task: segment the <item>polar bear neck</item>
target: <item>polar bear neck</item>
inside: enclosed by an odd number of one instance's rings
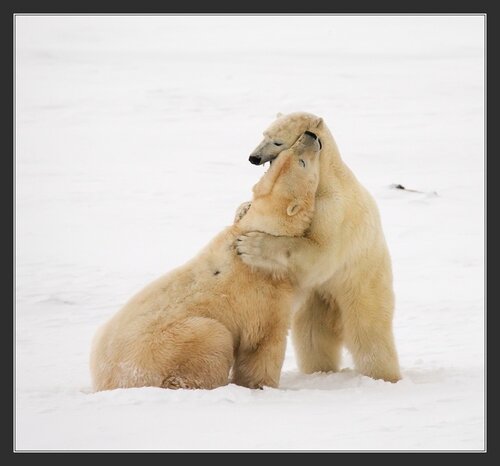
[[[325,121],[320,117],[311,113],[305,112],[295,112],[287,115],[278,114],[276,119],[266,131],[268,137],[272,137],[275,135],[294,133],[296,131],[295,137],[298,139],[305,131],[309,131],[315,134],[321,142],[320,161],[320,178],[318,188],[316,194],[316,198],[332,196],[336,193],[349,191],[351,187],[355,187],[359,184],[354,175],[342,159],[336,142]]]
[[[322,148],[320,154],[320,178],[316,197],[331,193],[336,190],[336,186],[350,182],[354,176],[350,169],[345,164],[342,159],[336,142],[327,126],[323,123],[320,128],[315,130],[322,143]]]

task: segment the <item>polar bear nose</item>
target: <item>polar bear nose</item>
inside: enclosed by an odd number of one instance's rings
[[[259,165],[261,161],[261,156],[259,155],[251,155],[249,158],[249,160],[252,164]]]
[[[320,138],[314,133],[310,131],[305,131],[304,135],[305,134],[309,136],[315,140],[317,140],[319,144],[319,148],[321,149],[322,148],[322,144]]]

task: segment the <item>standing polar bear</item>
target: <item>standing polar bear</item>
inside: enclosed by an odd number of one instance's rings
[[[227,384],[231,367],[233,382],[251,388],[266,386],[277,387],[284,356],[294,288],[286,274],[271,276],[253,270],[238,259],[234,243],[237,237],[244,232],[257,230],[282,237],[301,236],[311,223],[319,177],[319,143],[316,136],[310,133],[302,135],[290,149],[282,153],[254,187],[252,204],[240,207],[233,225],[222,231],[192,260],[155,281],[136,295],[98,331],[93,341],[90,362],[93,385],[96,390],[148,386],[171,388],[200,388],[209,389]]]
[[[299,112],[279,116],[264,133],[264,138],[249,158],[252,163],[261,164],[274,159],[281,151],[291,147],[304,130],[318,134],[322,144],[320,159],[320,180],[316,195],[316,207],[311,226],[304,237],[289,238],[260,231],[251,232],[241,236],[236,246],[244,262],[256,268],[273,274],[290,272],[296,279],[300,287],[307,290],[307,297],[292,318],[292,338],[300,369],[307,373],[339,370],[343,344],[351,352],[358,372],[374,378],[394,382],[401,378],[392,329],[394,302],[391,261],[375,201],[342,160],[333,137],[322,118],[309,113]]]

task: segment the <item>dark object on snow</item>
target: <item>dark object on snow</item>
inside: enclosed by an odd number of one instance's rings
[[[395,189],[404,190],[410,192],[420,193],[429,195],[436,196],[438,195],[436,191],[431,191],[427,192],[411,189],[409,189],[400,184],[392,184],[391,183],[390,188]]]

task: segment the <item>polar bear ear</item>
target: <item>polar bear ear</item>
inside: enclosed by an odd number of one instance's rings
[[[318,128],[322,125],[323,121],[324,120],[320,117],[318,117],[313,120],[312,127],[317,128]]]
[[[284,114],[280,112],[279,111],[276,115],[276,118],[279,118],[283,116]]]
[[[293,216],[297,214],[302,208],[302,207],[297,201],[293,201],[288,205],[287,210],[287,215],[289,216]]]

